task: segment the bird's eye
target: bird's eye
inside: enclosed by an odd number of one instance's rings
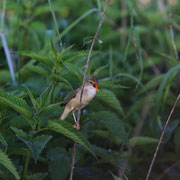
[[[93,84],[91,81],[88,83],[92,85]]]

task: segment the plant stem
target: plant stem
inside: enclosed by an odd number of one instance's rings
[[[76,154],[76,147],[77,143],[75,142],[74,141],[73,151],[73,155],[71,168],[70,179],[68,180],[72,180],[73,178],[74,167]]]
[[[56,82],[57,83],[53,84],[51,95],[51,104],[53,104],[54,91],[58,83]]]
[[[28,149],[27,154],[25,164],[23,176],[22,180],[26,180],[25,179],[27,172],[30,158],[30,151]]]
[[[82,88],[81,92],[80,101],[80,105],[82,101],[82,98],[85,82],[87,74],[89,64],[90,60],[90,59],[94,45],[99,33],[101,27],[104,20],[106,9],[108,4],[108,0],[105,0],[105,3],[104,10],[101,16],[101,20],[100,21],[95,35],[92,42],[89,52],[88,58],[86,63],[84,75]],[[73,154],[71,169],[70,180],[72,180],[73,176],[74,168],[75,161],[76,151],[76,143],[74,143]],[[80,120],[81,110],[79,107],[78,114],[78,119],[77,117],[76,127],[80,127]],[[78,128],[77,129],[78,131]]]
[[[162,132],[157,146],[155,152],[153,156],[153,158],[151,162],[150,167],[149,167],[147,175],[145,180],[148,180],[152,169],[154,163],[157,155],[158,150],[159,152],[160,145],[162,142],[162,140],[164,136],[167,126],[174,111],[177,103],[180,98],[180,92],[178,96],[179,97],[177,97],[175,102],[171,110],[167,120],[164,127]]]

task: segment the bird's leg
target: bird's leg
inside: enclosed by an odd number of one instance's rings
[[[72,112],[75,123],[75,125],[73,125],[73,128],[76,128],[78,131],[80,128],[80,126],[77,122],[76,117],[74,113],[74,109],[72,109]]]

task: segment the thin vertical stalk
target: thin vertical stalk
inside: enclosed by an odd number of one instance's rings
[[[151,173],[152,169],[153,166],[158,152],[160,147],[160,143],[161,144],[166,130],[171,117],[174,111],[179,99],[180,99],[180,92],[178,96],[179,97],[177,97],[175,102],[171,110],[167,120],[164,127],[162,132],[157,146],[155,152],[153,156],[153,158],[151,162],[150,167],[149,167],[147,175],[145,180],[149,180],[149,177]]]
[[[105,3],[104,10],[101,16],[101,20],[100,21],[95,35],[92,42],[89,52],[88,58],[86,63],[84,75],[82,88],[81,92],[80,101],[80,105],[82,101],[82,98],[85,82],[88,70],[88,66],[89,66],[90,59],[94,45],[97,38],[99,34],[100,29],[104,20],[106,9],[108,4],[108,0],[105,0]],[[73,153],[72,164],[71,169],[70,180],[72,180],[73,176],[74,168],[76,153],[76,143],[74,143]],[[77,127],[80,127],[80,121],[81,109],[79,108],[78,112],[78,116],[76,124],[77,130],[80,129]]]
[[[52,0],[48,0],[49,5],[52,15],[55,25],[56,30],[58,37],[58,38],[60,41],[60,45],[62,45],[61,37],[58,26],[57,20],[52,6],[51,1]]]
[[[19,19],[20,19],[19,16],[20,16],[19,12],[19,8],[20,4],[19,0],[17,0],[17,52],[20,48],[20,34],[19,30],[20,32]],[[20,87],[21,81],[21,73],[20,75],[21,64],[19,54],[18,56],[18,84]]]
[[[6,0],[4,0],[3,3],[3,9],[2,13],[1,24],[0,31],[3,32],[4,24],[5,13],[6,7]]]
[[[26,178],[26,176],[29,164],[30,156],[30,151],[28,149],[27,154],[25,164],[23,175],[23,176],[22,180],[25,180]]]

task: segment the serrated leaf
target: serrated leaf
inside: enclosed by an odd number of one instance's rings
[[[17,51],[17,54],[28,57],[32,58],[43,64],[47,67],[49,68],[52,64],[51,59],[46,56],[44,56],[34,52],[23,51],[19,51],[18,53]]]
[[[150,137],[140,136],[138,137],[134,137],[129,140],[129,142],[131,146],[138,145],[144,145],[153,143],[157,143],[158,141],[158,139],[152,138]]]
[[[33,144],[29,145],[29,148],[32,152],[33,156],[35,160],[36,161],[37,161],[40,154],[45,147],[48,142],[52,137],[53,136],[47,135],[40,135],[42,136],[38,136],[34,138],[32,143]]]
[[[36,174],[26,176],[26,179],[29,180],[42,180],[49,174],[45,172],[44,173],[38,172],[40,173],[34,173]]]
[[[9,160],[9,158],[4,152],[0,151],[0,164],[1,164],[6,168],[14,175],[15,179],[20,180],[20,177],[16,169],[11,160],[10,158]]]
[[[69,173],[71,168],[71,159],[64,149],[60,148],[54,148],[56,149],[52,149],[47,152],[47,158],[50,159],[49,167],[49,171],[51,175],[52,180],[65,180]]]
[[[45,135],[37,136],[33,139],[29,136],[25,132],[20,129],[14,128],[16,127],[11,127],[11,129],[15,132],[18,139],[19,139],[26,144],[29,149],[30,150],[31,150],[34,160],[37,161],[40,154],[45,147],[48,142],[52,137],[53,136]]]
[[[34,109],[37,109],[39,105],[38,106],[38,101],[37,103],[31,91],[26,87],[26,90],[30,98],[33,105]]]
[[[25,65],[21,70],[21,77],[22,81],[24,81],[29,77],[30,77],[29,75],[36,73],[42,75],[46,77],[48,76],[48,71],[42,67],[41,67],[37,65]]]
[[[49,104],[50,100],[50,92],[52,88],[52,87],[50,84],[49,87],[48,87],[43,91],[38,100],[39,104],[39,108],[41,109]]]
[[[101,111],[94,113],[90,114],[91,119],[95,120],[96,122],[101,124],[111,131],[111,132],[121,140],[121,142],[127,146],[129,146],[127,135],[125,131],[124,126],[120,119],[114,114],[108,111]]]
[[[25,101],[23,99],[19,98],[18,98],[12,94],[8,93],[1,92],[0,95],[0,103],[2,103],[12,108],[16,111],[23,115],[29,119],[32,115],[33,114],[32,112]]]
[[[82,82],[83,77],[82,74],[81,72],[80,74],[81,70],[78,66],[76,66],[70,63],[65,62],[63,63],[66,68],[71,72],[78,77],[78,79]]]
[[[3,145],[7,147],[8,145],[4,137],[0,131],[0,141]]]
[[[106,69],[109,65],[108,64],[103,66],[102,66],[96,69],[92,74],[97,76],[100,72],[104,71],[104,69]]]
[[[117,111],[124,116],[124,112],[122,107],[120,103],[113,92],[109,90],[105,89],[101,89],[99,93],[97,93],[96,97],[104,103],[106,104]]]
[[[73,88],[70,82],[61,76],[57,74],[52,74],[51,76],[50,74],[50,79],[53,81],[65,83],[67,85],[73,90]]]
[[[69,51],[70,51],[70,48],[71,50],[74,45],[72,45],[67,48],[63,50],[59,53],[57,58],[59,61],[63,60],[64,55]]]
[[[58,120],[60,121],[50,121],[49,120],[48,125],[50,129],[55,131],[65,136],[82,145],[88,150],[96,157],[96,156],[93,151],[90,144],[87,140],[83,134],[76,130],[72,127],[72,124],[68,123],[69,122]]]

